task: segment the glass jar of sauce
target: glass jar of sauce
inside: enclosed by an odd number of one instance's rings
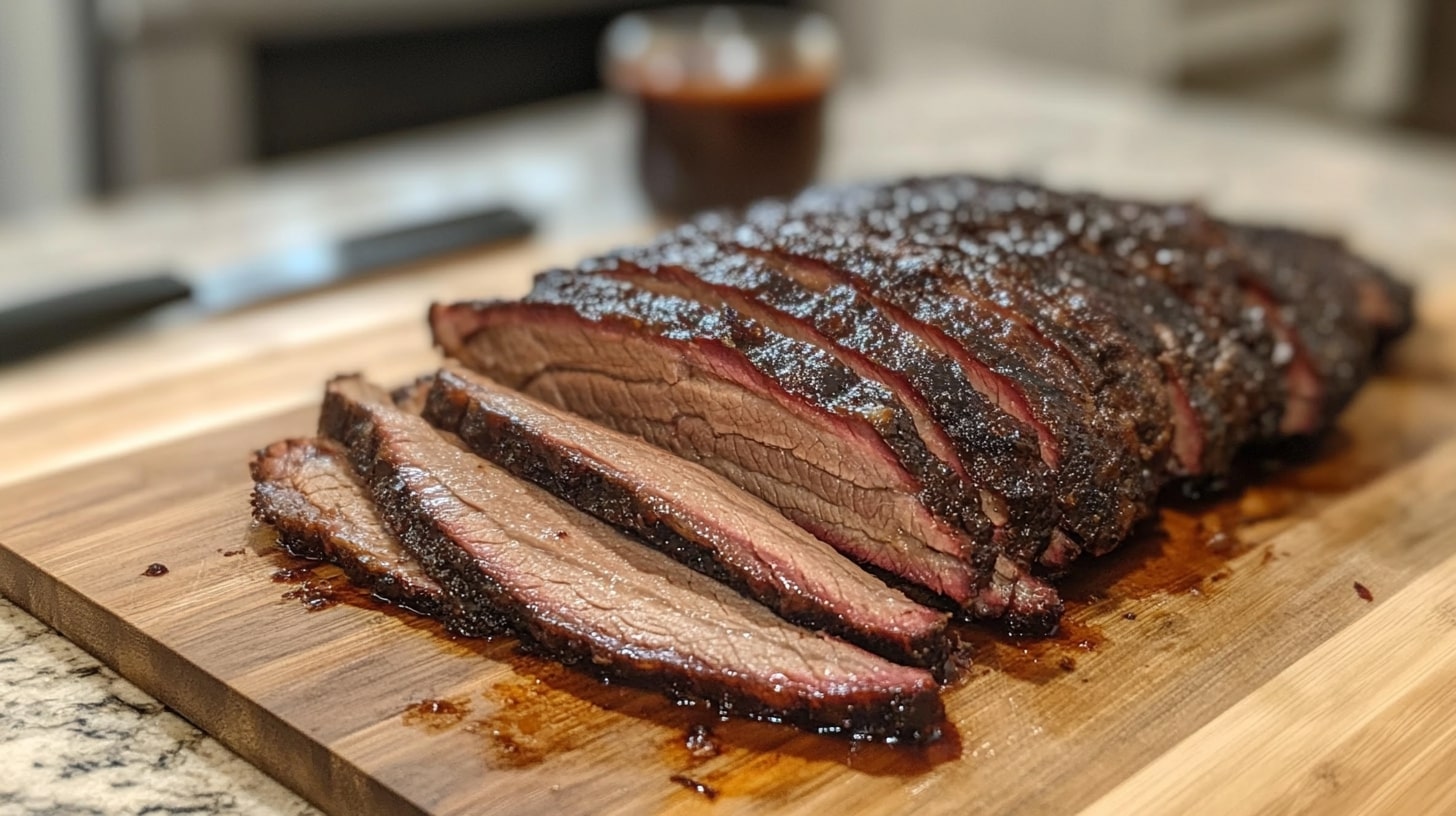
[[[711,207],[741,205],[764,196],[790,193],[808,184],[815,176],[824,142],[824,102],[839,69],[840,43],[828,19],[817,13],[766,7],[712,6],[627,14],[609,26],[603,49],[603,72],[610,87],[635,98],[640,114],[638,146],[639,176],[650,202],[661,214],[680,215]]]

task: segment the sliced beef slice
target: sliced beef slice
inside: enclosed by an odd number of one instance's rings
[[[766,253],[851,283],[886,314],[959,363],[977,389],[1039,435],[1044,461],[1055,473],[1060,526],[1082,542],[1118,541],[1143,514],[1156,493],[1156,479],[1134,453],[1138,447],[1126,416],[1100,410],[1085,382],[1025,331],[1025,320],[981,296],[950,268],[959,260],[931,249],[867,238],[854,222],[826,219],[784,221],[771,228],[758,221],[732,231],[732,240],[745,250]],[[1035,563],[1049,542],[1044,537],[1037,547],[1019,553],[1021,563]],[[1017,468],[1019,463],[1009,460],[1002,467]]]
[[[857,561],[872,564],[969,607],[990,578],[977,574],[967,556],[974,543],[931,508],[920,474],[909,470],[898,450],[923,444],[891,394],[865,383],[821,352],[724,311],[634,290],[619,282],[548,274],[526,302],[436,306],[431,316],[436,342],[450,356],[512,388],[645,440],[718,472]]]
[[[663,452],[640,439],[604,427],[512,391],[472,372],[445,368],[436,375],[423,416],[437,427],[455,434],[476,453],[578,507],[637,536],[693,568],[729,584],[796,623],[824,630],[901,663],[935,667],[946,659],[946,615],[915,603],[869,574],[753,496],[708,469]]]
[[[255,453],[250,464],[254,485],[252,498],[254,518],[277,529],[281,546],[295,556],[335,563],[354,584],[387,601],[428,616],[442,618],[454,629],[463,630],[443,589],[386,528],[369,495],[352,473],[344,451],[330,440],[292,439],[275,443]]]
[[[724,713],[791,723],[816,730],[896,740],[923,741],[938,737],[944,713],[933,677],[923,670],[897,665],[842,641],[794,626],[752,601],[451,443],[422,419],[396,409],[386,393],[352,376],[329,383],[320,422],[322,432],[346,445],[353,467],[367,479],[384,519],[431,574],[463,602],[465,612],[487,624],[500,623],[564,661],[580,663],[610,676],[689,700],[706,701]]]
[[[1048,474],[1039,456],[1034,437],[973,388],[957,363],[893,321],[853,287],[726,248],[712,242],[686,237],[659,241],[646,248],[622,251],[584,265],[591,271],[632,281],[636,285],[706,303],[721,303],[767,326],[824,349],[865,377],[881,383],[905,404],[929,450],[948,463],[960,478],[980,491],[982,514],[1000,529],[999,546],[1017,549],[1008,539],[1046,539],[1055,519]]]
[[[1301,389],[1290,397],[1299,403],[1287,409],[1281,430],[1286,433],[1310,433],[1327,427],[1372,371],[1384,321],[1397,320],[1365,304],[1371,301],[1360,264],[1334,242],[1280,228],[1228,225],[1230,240],[1242,250],[1250,271],[1246,286],[1255,289],[1288,330],[1287,340],[1298,357],[1292,364],[1301,366]]]

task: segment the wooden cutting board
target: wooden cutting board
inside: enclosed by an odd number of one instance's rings
[[[514,640],[453,640],[434,624],[362,599],[329,567],[300,573],[249,520],[246,454],[276,438],[310,433],[316,414],[311,402],[328,372],[354,368],[391,381],[426,369],[434,359],[415,313],[421,292],[392,283],[330,297],[332,304],[385,304],[360,325],[259,352],[268,327],[320,312],[318,301],[290,304],[168,341],[138,341],[137,358],[164,350],[190,360],[140,381],[12,406],[0,416],[7,452],[0,488],[0,591],[301,794],[333,813],[639,813],[660,811],[834,813],[1099,812],[1442,812],[1456,804],[1456,503],[1456,296],[1426,296],[1421,325],[1322,446],[1212,502],[1176,501],[1125,548],[1092,566],[1068,588],[1071,610],[1062,636],[1043,643],[1013,643],[967,627],[977,662],[946,695],[951,731],[941,742],[924,748],[856,744],[759,723],[722,723],[644,691],[605,685],[521,652]],[[540,259],[523,254],[487,281],[472,263],[413,282],[434,295],[518,290]],[[216,334],[250,339],[227,354],[187,357],[189,348]],[[710,744],[691,751],[686,737],[702,727]]]

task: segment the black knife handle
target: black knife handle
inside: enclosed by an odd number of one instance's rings
[[[0,364],[12,362],[89,337],[138,317],[160,306],[187,299],[192,291],[187,283],[173,274],[161,272],[125,280],[109,282],[42,300],[29,302],[0,312]]]
[[[447,253],[529,235],[534,229],[533,222],[517,210],[507,207],[494,207],[458,216],[346,239],[340,243],[341,273],[347,275],[425,259]]]

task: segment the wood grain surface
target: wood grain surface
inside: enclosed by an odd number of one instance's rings
[[[947,693],[951,733],[925,749],[856,744],[766,724],[716,721],[647,692],[608,685],[521,652],[514,640],[474,641],[447,638],[435,624],[360,598],[331,567],[278,576],[294,566],[248,518],[246,455],[276,438],[310,432],[325,375],[360,369],[382,380],[399,380],[433,364],[418,313],[428,297],[518,292],[542,258],[523,252],[462,261],[433,272],[412,297],[359,295],[368,312],[258,352],[187,361],[138,381],[119,377],[74,399],[8,405],[0,420],[7,447],[0,483],[0,591],[306,797],[334,813],[639,813],[660,811],[834,813],[1098,812],[1439,812],[1456,806],[1456,582],[1456,297],[1426,295],[1420,327],[1346,414],[1338,431],[1311,449],[1282,452],[1278,469],[1255,461],[1239,484],[1213,500],[1171,500],[1159,519],[1068,587],[1071,609],[1063,634],[1046,643],[1015,643],[967,626],[976,664]],[[260,332],[282,320],[318,312],[315,301],[237,318],[207,331]],[[685,738],[697,725],[709,728],[713,750],[690,751]]]

